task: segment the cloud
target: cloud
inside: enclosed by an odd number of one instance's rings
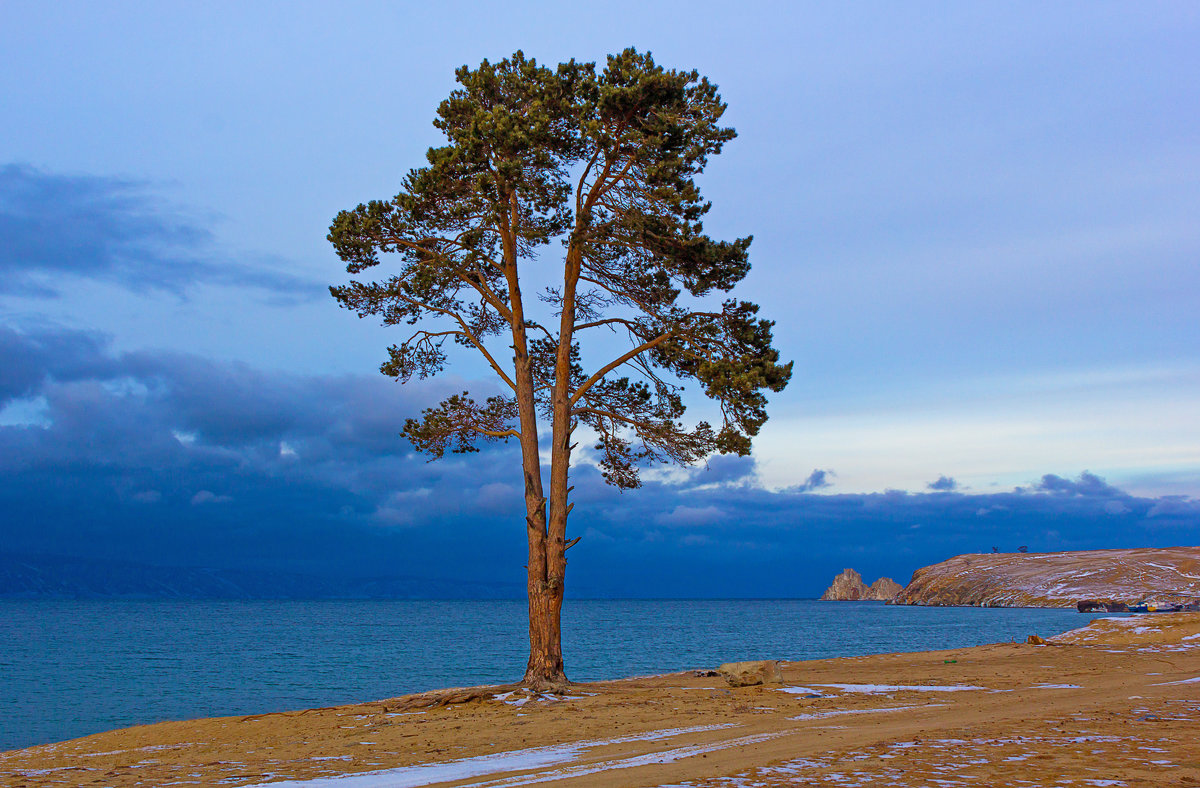
[[[1111,515],[1121,515],[1128,514],[1131,510],[1127,505],[1120,501],[1109,500],[1105,502],[1103,506],[1104,511]]]
[[[835,472],[831,470],[814,469],[803,483],[790,487],[789,490],[793,492],[803,492],[830,487],[832,483],[829,479],[836,476]]]
[[[398,435],[406,416],[464,386],[462,381],[427,381],[398,386],[381,376],[295,375],[166,352],[115,353],[102,335],[50,328],[33,331],[0,328],[0,368],[15,374],[1,376],[0,405],[36,399],[44,404],[40,423],[0,425],[0,514],[7,551],[118,558],[156,564],[297,570],[336,575],[402,574],[522,583],[526,547],[519,453],[515,445],[483,445],[483,453],[429,462]],[[622,494],[605,485],[595,467],[576,467],[569,536],[584,536],[570,554],[569,594],[602,596],[801,596],[818,594],[844,565],[904,582],[914,569],[960,552],[1014,551],[1021,544],[1035,551],[1174,544],[1193,540],[1200,527],[1200,502],[1187,498],[1141,498],[1124,493],[1090,473],[1073,480],[1048,473],[1035,491],[811,494],[829,486],[830,471],[816,469],[803,485],[779,492],[744,483],[754,463],[726,458],[709,464],[713,469],[651,479],[641,489]]]
[[[697,469],[695,479],[697,483],[706,484],[720,484],[753,483],[755,479],[756,462],[753,457],[732,455],[716,455],[709,459],[706,466]]]
[[[27,166],[10,164],[0,167],[0,269],[0,291],[18,295],[53,296],[59,292],[63,275],[113,282],[135,291],[162,290],[180,295],[197,284],[249,286],[292,300],[322,297],[324,289],[314,282],[258,264],[235,262],[217,248],[211,232],[194,218],[163,205],[146,183],[102,176],[49,174]]]
[[[1181,496],[1172,495],[1159,498],[1146,514],[1147,518],[1181,518],[1200,521],[1200,500],[1192,499]]]
[[[1084,470],[1076,481],[1072,481],[1054,474],[1047,474],[1043,476],[1040,482],[1035,485],[1033,489],[1039,492],[1066,495],[1075,495],[1091,497],[1117,497],[1124,496],[1123,492],[1107,484],[1102,478]]]
[[[940,475],[938,479],[926,485],[927,489],[939,492],[951,492],[957,490],[959,486],[957,481],[951,477]]]
[[[0,360],[3,364],[3,372],[0,376],[0,404],[28,396],[38,391],[45,380],[51,376],[64,381],[75,380],[91,376],[102,376],[111,371],[111,361],[102,354],[108,341],[104,336],[89,332],[53,328],[26,334],[8,326],[0,325]]]
[[[523,493],[514,485],[501,482],[490,482],[481,486],[475,491],[477,504],[484,509],[491,509],[505,511],[512,511],[523,504]]]

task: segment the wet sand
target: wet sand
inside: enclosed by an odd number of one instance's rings
[[[489,788],[533,784],[572,786],[906,786],[1200,786],[1200,614],[1165,614],[1096,622],[1043,645],[999,644],[967,649],[782,663],[784,684],[731,689],[721,678],[690,673],[576,685],[566,698],[538,697],[513,688],[437,693],[325,709],[147,725],[0,754],[0,786],[304,785],[308,788],[375,788],[434,785]]]

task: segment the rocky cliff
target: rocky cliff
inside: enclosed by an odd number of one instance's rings
[[[889,578],[880,578],[869,587],[864,582],[860,574],[855,570],[847,568],[835,578],[832,584],[820,598],[824,601],[856,601],[860,600],[889,601],[902,590],[901,586]]]
[[[895,581],[887,577],[881,577],[872,584],[867,590],[866,599],[881,601],[890,601],[903,591],[903,587]]]
[[[1150,603],[1168,605],[1200,599],[1200,547],[1175,547],[1047,553],[966,554],[917,570],[911,581],[894,600],[896,604],[926,605],[1015,607],[1073,607],[1081,600],[1100,600],[1125,603],[1129,605]]]

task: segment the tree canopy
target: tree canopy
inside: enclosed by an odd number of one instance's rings
[[[394,263],[388,278],[331,287],[342,306],[390,325],[409,326],[404,339],[390,347],[381,371],[401,381],[442,373],[454,346],[479,354],[499,380],[503,393],[478,399],[467,392],[450,397],[405,424],[404,433],[416,448],[434,455],[475,451],[480,441],[520,440],[530,546],[531,650],[535,652],[534,595],[561,594],[570,488],[567,483],[576,432],[587,432],[595,447],[589,455],[612,486],[637,488],[642,467],[661,462],[695,463],[716,452],[746,454],[767,416],[765,391],[782,391],[792,372],[772,346],[772,326],[751,303],[726,296],[748,273],[750,237],[724,241],[705,235],[702,219],[710,209],[695,179],[736,132],[719,124],[726,107],[713,84],[697,72],[664,69],[648,54],[629,49],[609,57],[603,69],[573,60],[548,69],[519,51],[507,60],[457,69],[458,88],[439,106],[434,123],[447,142],[426,152],[426,164],[407,173],[396,196],[337,214],[328,237],[351,274],[360,274],[389,256]],[[719,420],[685,423],[684,386],[692,382],[719,407]],[[538,451],[538,429],[551,430],[548,491]],[[555,679],[553,666],[535,671],[533,653],[527,679]],[[521,288],[543,285],[531,302]]]

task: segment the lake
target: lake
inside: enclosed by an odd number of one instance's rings
[[[527,651],[523,600],[200,601],[0,600],[0,751],[70,738],[113,728],[164,720],[265,712],[366,701],[437,688],[513,681],[522,677]],[[564,651],[568,676],[575,680],[594,680],[715,666],[721,662],[763,658],[800,659],[953,648],[1057,634],[1102,616],[1059,610],[908,607],[789,599],[785,600],[568,600],[564,609]]]

